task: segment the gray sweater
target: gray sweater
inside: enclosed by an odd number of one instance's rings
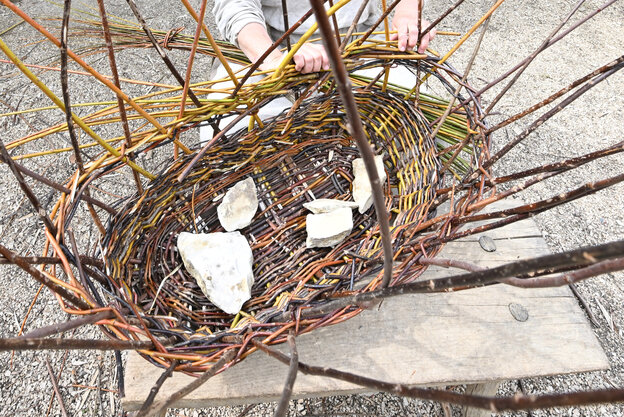
[[[270,36],[275,40],[285,31],[281,0],[215,0],[213,11],[217,25],[223,37],[230,42],[238,46],[237,37],[241,29],[246,25],[253,22],[259,23],[265,26]],[[345,30],[351,25],[353,18],[361,6],[362,0],[353,0],[341,8],[337,13],[338,28]],[[296,22],[311,8],[308,0],[287,0],[288,18],[289,26]],[[381,13],[379,6],[376,1],[370,1],[360,19],[360,27],[369,27],[378,19]],[[295,41],[305,33],[315,21],[312,15],[300,27],[295,30],[291,39]],[[324,6],[329,9],[329,2]]]

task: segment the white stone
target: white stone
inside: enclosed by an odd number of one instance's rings
[[[358,207],[358,204],[354,202],[332,199],[317,199],[310,202],[304,203],[303,206],[310,211],[315,214],[328,213],[340,208],[348,208],[352,209]]]
[[[250,224],[257,210],[258,206],[257,190],[254,182],[251,177],[237,183],[227,191],[221,203],[217,208],[217,212],[219,220],[224,229],[229,232],[244,228]]]
[[[364,163],[363,158],[356,158],[352,163],[354,175],[352,195],[354,200],[358,205],[358,211],[362,214],[368,210],[372,206],[373,202],[372,189]],[[380,155],[375,157],[375,163],[381,184],[383,185],[387,178],[383,162],[383,157]]]
[[[250,247],[245,237],[236,231],[227,233],[194,234],[183,232],[178,236],[177,245],[186,269],[196,280],[203,293],[219,308],[229,314],[237,314],[242,307],[243,303],[251,297],[251,290],[254,280],[252,268],[253,262],[253,255]]]
[[[329,213],[313,214],[306,215],[306,229],[307,233],[306,248],[323,247],[333,247],[339,243],[350,234],[353,227],[352,212],[349,207],[339,208]]]

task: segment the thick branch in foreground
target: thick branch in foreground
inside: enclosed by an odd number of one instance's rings
[[[581,266],[585,267],[602,261],[621,257],[624,252],[624,239],[596,246],[577,249],[556,254],[552,254],[506,264],[493,268],[456,275],[450,277],[420,281],[340,298],[325,303],[321,305],[302,310],[300,317],[304,318],[317,317],[351,305],[367,305],[378,302],[386,298],[407,294],[440,292],[477,287],[501,281],[507,278],[519,276],[531,276],[544,271],[560,268],[573,268]],[[276,322],[288,320],[292,313],[284,313],[272,319]]]
[[[389,285],[392,275],[392,266],[393,258],[388,214],[385,207],[382,185],[377,170],[372,149],[367,140],[351,87],[345,66],[340,55],[339,47],[334,36],[325,10],[321,0],[310,0],[312,5],[329,59],[339,93],[344,106],[352,135],[362,156],[371,186],[377,219],[379,223],[384,254],[384,274],[381,287],[385,288]]]
[[[0,351],[42,350],[46,349],[53,350],[121,350],[154,349],[154,344],[150,341],[133,341],[111,340],[75,339],[51,338],[30,338],[19,337],[15,338],[8,338],[0,339]]]
[[[573,406],[619,402],[624,401],[624,389],[616,389],[545,395],[516,395],[502,398],[477,396],[457,393],[450,391],[413,387],[376,380],[371,378],[326,367],[313,366],[298,361],[298,369],[305,374],[328,377],[340,380],[375,390],[418,399],[442,402],[490,410],[494,412],[508,410],[526,410],[565,406]],[[256,340],[252,340],[253,345],[284,364],[290,364],[290,358],[286,355],[261,343]]]

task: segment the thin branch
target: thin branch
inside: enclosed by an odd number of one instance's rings
[[[456,99],[470,72],[477,55],[480,49],[484,36],[488,29],[490,21],[489,17],[484,24],[470,59],[463,76],[458,84],[450,102],[447,107],[444,113],[441,117],[431,136],[433,139],[437,136],[439,131],[450,114]],[[470,139],[472,135],[467,135],[465,139],[461,142],[453,154],[440,170],[440,175],[449,168],[464,148],[466,144]]]
[[[167,378],[169,378],[178,364],[178,360],[173,360],[170,365],[160,376],[154,385],[151,389],[148,396],[138,412],[136,417],[146,416],[148,411],[152,404],[156,396]]]
[[[342,54],[356,28],[359,21],[370,0],[363,0],[360,6],[353,19],[353,20],[340,45],[340,53]]]
[[[68,29],[71,5],[71,0],[64,0],[63,14],[60,45],[60,69],[62,96],[65,107],[65,114],[67,126],[78,169],[81,174],[84,172],[84,167],[79,145],[72,117],[71,104],[68,88],[68,77],[67,66],[68,60],[67,49]]]
[[[573,24],[558,36],[550,41],[548,43],[544,50],[548,48],[566,36],[571,32],[577,28],[614,3],[619,0],[609,0],[591,13]],[[525,64],[529,60],[530,56],[520,62],[512,68],[497,78],[489,83],[474,94],[474,97],[480,97],[484,93],[504,80]],[[474,98],[470,97],[457,105],[453,110],[454,111],[469,103]]]
[[[118,74],[113,45],[108,21],[104,3],[104,0],[97,0],[106,45],[108,52],[109,63],[114,84],[117,88],[121,89],[120,80]],[[132,146],[132,142],[130,129],[128,123],[125,105],[121,97],[117,94],[117,99],[118,107],[125,139],[126,147],[131,148]],[[131,170],[134,178],[138,193],[141,194],[143,189],[139,174],[135,170]],[[135,159],[134,153],[130,152],[128,155],[131,161]]]
[[[466,261],[462,261],[454,259],[449,259],[437,257],[423,257],[418,260],[419,263],[425,265],[433,265],[440,266],[446,268],[452,267],[469,271],[480,271],[486,269],[480,266]]]
[[[493,185],[500,184],[519,179],[532,175],[548,172],[554,172],[561,173],[570,170],[597,159],[607,156],[619,153],[624,152],[624,141],[621,141],[613,146],[566,160],[533,168],[508,175],[495,178],[489,181],[488,185]]]
[[[580,0],[562,21],[546,38],[540,45],[528,58],[521,68],[516,72],[514,76],[509,82],[498,94],[489,105],[485,112],[486,114],[491,112],[491,111],[500,100],[515,83],[517,80],[533,61],[537,55],[541,53],[552,39],[569,20],[585,1],[586,0]]]
[[[151,415],[159,415],[176,402],[180,400],[198,388],[206,382],[220,370],[225,365],[235,357],[235,353],[233,350],[229,350],[208,370],[204,372],[201,376],[170,396],[164,401],[153,404],[146,412],[146,414],[140,414],[136,417]]]
[[[523,288],[537,288],[556,287],[570,285],[592,277],[624,269],[624,258],[612,259],[600,262],[578,270],[565,273],[551,277],[527,278],[528,279],[518,278],[509,278],[503,281],[506,284]]]
[[[57,284],[51,280],[41,272],[35,268],[19,259],[14,253],[2,245],[0,245],[0,253],[11,262],[15,264],[35,278],[37,281],[46,286],[54,292],[64,298],[78,308],[85,310],[91,309],[87,303],[65,288]]]
[[[13,164],[19,172],[40,182],[56,190],[66,194],[71,194],[71,190],[68,188],[52,181],[45,177],[25,167],[14,161],[13,160]],[[104,203],[92,197],[86,195],[83,197],[84,200],[97,206],[105,210],[111,214],[115,214],[118,212],[116,210]],[[0,152],[0,161],[7,163],[7,161]]]
[[[529,214],[534,215],[561,204],[569,202],[596,192],[618,183],[624,181],[624,173],[613,177],[598,181],[588,183],[566,193],[561,193],[554,197],[508,209],[500,210],[495,212],[479,214],[463,217],[456,220],[457,224],[467,223],[498,218],[506,218],[512,215],[519,214]],[[455,239],[455,236],[449,236],[443,241]],[[462,236],[468,235],[468,231],[461,232]]]
[[[419,36],[418,43],[422,42],[422,38],[434,28],[445,18],[454,10],[466,0],[459,0],[448,8],[448,9],[432,22],[430,23],[428,27],[421,31]]]
[[[401,396],[466,406],[488,410],[495,412],[507,410],[525,410],[566,406],[572,406],[620,402],[624,401],[624,389],[598,390],[560,394],[540,395],[531,395],[527,396],[516,394],[510,397],[489,397],[461,394],[450,391],[415,387],[406,385],[386,382],[355,374],[326,367],[313,366],[299,361],[298,369],[305,374],[333,378],[378,391],[386,392]],[[290,363],[290,357],[256,340],[252,340],[253,345],[286,365]]]
[[[540,117],[509,143],[508,143],[488,160],[483,164],[483,168],[487,168],[491,166],[535,130],[552,117],[558,113],[586,92],[620,70],[624,65],[624,63],[620,63],[610,70],[593,79],[585,84],[556,106]]]
[[[68,416],[58,385],[56,377],[50,363],[48,355],[45,355],[45,361],[48,372],[52,385],[55,394],[62,414],[64,417],[68,417]]]
[[[281,397],[274,414],[275,417],[285,417],[288,412],[288,405],[293,392],[293,387],[297,376],[298,368],[298,354],[295,341],[295,338],[292,332],[288,335],[287,339],[291,352],[288,375]]]
[[[25,263],[34,265],[37,264],[59,264],[62,262],[60,258],[51,256],[32,256],[28,257],[15,257]],[[103,264],[101,259],[94,258],[87,256],[81,255],[80,259],[82,263],[87,264],[94,265],[101,268]],[[4,265],[13,264],[12,262],[0,255],[0,265]]]
[[[327,51],[338,90],[346,112],[351,134],[354,138],[364,162],[372,190],[375,209],[380,228],[384,257],[384,274],[381,287],[385,288],[389,285],[392,275],[392,267],[393,257],[389,224],[389,217],[385,205],[382,185],[378,174],[372,149],[366,137],[353,95],[351,84],[345,67],[340,55],[339,49],[332,32],[322,0],[311,0],[311,4],[315,14],[320,32],[321,32],[326,51]]]
[[[586,300],[579,292],[575,284],[572,283],[568,286],[581,305],[588,317],[590,322],[594,327],[599,328],[600,324],[593,313]]]
[[[18,170],[14,161],[13,161],[6,148],[3,141],[0,138],[0,155],[2,159],[9,167],[23,192],[30,202],[35,211],[43,222],[52,235],[56,235],[57,231],[56,228],[39,202],[39,201],[24,179],[19,169]]]
[[[611,69],[618,64],[624,61],[624,55],[607,64],[576,80],[566,87],[553,94],[547,98],[523,111],[520,112],[510,117],[496,125],[486,130],[486,134],[489,134],[518,120],[532,113],[549,104],[566,93],[579,86],[602,73],[603,73]]]
[[[190,88],[192,70],[196,53],[200,35],[201,35],[204,18],[207,5],[207,0],[202,0],[195,34],[188,60],[186,73],[184,79],[182,95],[180,102],[180,108],[178,116],[178,119],[183,119],[187,94],[192,94],[192,90]],[[177,157],[177,145],[174,151],[174,157]],[[201,104],[194,103],[200,108]]]

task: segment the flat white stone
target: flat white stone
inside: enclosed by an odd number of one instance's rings
[[[323,247],[333,247],[339,243],[350,234],[353,227],[352,210],[347,207],[342,207],[328,213],[314,214],[307,215],[306,220],[306,229],[307,233],[306,248]]]
[[[354,202],[334,199],[317,199],[310,202],[304,203],[303,206],[310,211],[315,214],[328,213],[340,208],[348,208],[352,209],[358,207],[358,204]]]
[[[352,161],[354,176],[352,196],[354,201],[358,204],[358,211],[362,214],[368,210],[372,206],[373,202],[372,189],[364,163],[363,158],[358,158]],[[386,181],[387,177],[384,167],[382,155],[375,156],[375,163],[380,181],[382,185]]]
[[[229,314],[237,314],[242,307],[243,303],[251,297],[251,288],[254,282],[252,267],[253,263],[253,255],[250,247],[245,237],[237,231],[226,233],[195,234],[183,232],[178,236],[177,245],[186,269],[196,280],[203,293],[219,308]]]
[[[257,210],[258,206],[257,190],[254,182],[251,177],[237,183],[227,191],[221,203],[217,208],[217,212],[219,220],[224,229],[229,232],[244,228],[250,224]]]

